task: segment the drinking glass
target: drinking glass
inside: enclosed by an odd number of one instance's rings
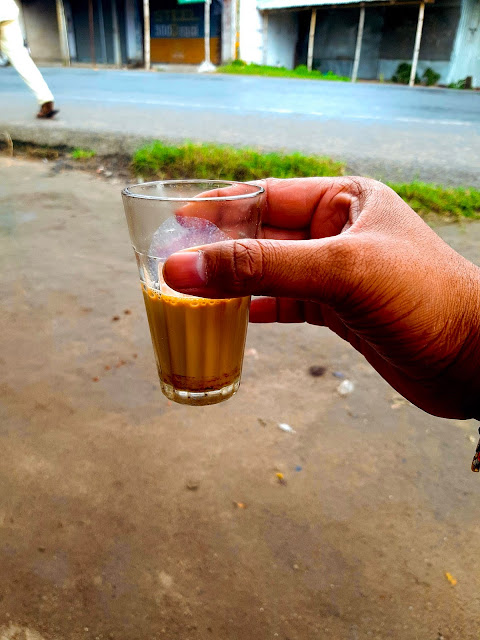
[[[254,184],[216,180],[167,180],[128,186],[122,193],[125,212],[132,244],[135,252],[162,392],[168,398],[178,403],[198,406],[218,403],[231,397],[239,388],[247,329],[250,297],[222,299],[209,299],[184,294],[173,290],[164,282],[162,273],[164,262],[174,252],[193,247],[230,239],[254,238],[258,235],[265,192],[263,188]]]

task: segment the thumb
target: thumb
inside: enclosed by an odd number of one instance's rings
[[[351,240],[345,241],[341,235],[331,238],[308,240],[241,240],[221,242],[179,252],[169,257],[164,266],[163,275],[167,284],[174,289],[185,293],[202,297],[219,298],[261,295],[307,299],[315,299],[333,303],[338,296],[343,296],[348,288],[349,267],[354,249]]]

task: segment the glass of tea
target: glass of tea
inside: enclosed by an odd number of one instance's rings
[[[135,252],[162,392],[169,399],[179,403],[198,406],[218,403],[231,397],[239,389],[247,329],[250,298],[210,299],[183,294],[172,289],[164,282],[162,274],[164,262],[172,253],[185,249],[230,239],[255,238],[259,231],[265,192],[261,186],[245,183],[216,180],[166,180],[146,183],[130,186],[122,191],[123,202],[133,248]]]

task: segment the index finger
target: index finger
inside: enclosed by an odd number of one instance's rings
[[[270,178],[260,183],[265,187],[267,205],[262,216],[262,222],[271,227],[288,230],[299,230],[310,229],[310,237],[326,237],[338,234],[345,223],[345,218],[348,214],[355,192],[353,188],[353,181],[347,178],[304,178],[282,179]]]
[[[258,227],[264,207],[265,193],[263,185],[252,182],[234,183],[228,186],[213,189],[199,193],[189,202],[183,205],[176,210],[177,221],[181,224],[188,223],[188,218],[196,218],[205,219],[211,222],[233,239],[241,237],[254,237],[250,234],[258,233]]]

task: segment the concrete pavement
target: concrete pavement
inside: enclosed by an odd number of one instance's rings
[[[480,93],[386,85],[345,83],[217,75],[181,74],[157,72],[48,68],[42,70],[56,97],[62,113],[54,122],[37,122],[32,118],[35,106],[21,80],[12,69],[0,69],[0,88],[2,99],[0,130],[7,131],[16,139],[47,143],[87,146],[102,150],[114,151],[119,148],[131,151],[143,142],[156,138],[178,142],[187,139],[254,146],[269,149],[286,149],[327,155],[347,162],[350,172],[391,180],[416,179],[444,183],[480,186]]]
[[[425,414],[400,398],[349,345],[324,328],[302,325],[250,326],[242,385],[236,398],[212,407],[186,407],[169,403],[160,393],[134,258],[119,197],[122,185],[82,172],[53,173],[49,164],[0,158],[0,576],[0,640],[375,640],[478,640],[479,578],[478,476],[469,471],[477,434],[474,421],[441,420]],[[437,231],[470,259],[479,260],[480,222],[466,228],[448,224]],[[356,384],[348,397],[337,394],[338,370]],[[327,368],[321,378],[308,375],[312,364]],[[296,433],[281,432],[279,422],[291,424]],[[446,578],[447,571],[459,582],[454,587]],[[276,473],[283,472],[287,484],[279,484]]]

